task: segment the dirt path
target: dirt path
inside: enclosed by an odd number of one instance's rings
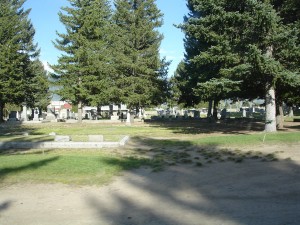
[[[58,184],[36,184],[16,185],[0,188],[0,225],[53,225],[166,225],[249,225],[296,225],[300,222],[300,145],[292,145],[290,146],[279,146],[265,149],[266,152],[282,150],[285,152],[278,155],[283,159],[276,162],[263,162],[255,160],[247,160],[241,163],[226,162],[209,164],[199,168],[190,165],[172,166],[161,172],[153,172],[145,168],[124,173],[124,175],[116,178],[111,184],[103,187],[80,187]],[[282,160],[290,156],[293,160]]]

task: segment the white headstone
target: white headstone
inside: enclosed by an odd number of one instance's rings
[[[134,115],[131,115],[131,114],[128,109],[127,114],[127,118],[126,123],[129,124],[133,123],[134,121]]]
[[[71,141],[71,140],[70,136],[57,135],[56,137],[55,135],[55,140],[53,141],[60,142],[67,142]]]
[[[91,142],[103,142],[104,138],[103,139],[103,135],[88,135],[88,141]]]
[[[24,105],[22,105],[22,109],[21,118],[22,121],[27,121],[28,120],[27,115],[27,107],[24,103]]]
[[[39,121],[39,112],[38,108],[35,108],[34,110],[34,114],[33,121]]]
[[[243,107],[242,112],[242,117],[245,118],[246,118],[246,111]]]

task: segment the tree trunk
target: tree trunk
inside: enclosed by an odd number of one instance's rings
[[[212,100],[209,100],[208,112],[207,113],[207,118],[211,118],[212,116],[212,107],[213,103]]]
[[[4,117],[3,119],[4,115],[3,113],[4,107],[5,104],[1,102],[0,103],[0,122],[4,122]]]
[[[265,128],[265,132],[275,132],[277,131],[276,126],[276,106],[275,91],[274,87],[271,83],[267,83],[266,86],[266,95],[265,99],[266,109]],[[273,56],[273,46],[269,46],[267,49],[266,54],[267,57],[272,58]]]
[[[82,101],[79,101],[78,104],[78,123],[82,123]]]
[[[218,107],[219,101],[218,100],[214,100],[213,115],[214,120],[217,120],[218,119],[217,115],[218,117]]]
[[[281,103],[279,106],[278,104],[277,111],[276,120],[277,124],[277,128],[279,129],[283,129],[284,120],[283,107]]]
[[[97,116],[102,118],[101,106],[97,106]]]
[[[271,86],[267,87],[267,91],[265,99],[266,108],[265,111],[265,132],[275,132],[277,131],[276,126],[276,112],[275,95],[275,91],[274,87],[270,85]]]

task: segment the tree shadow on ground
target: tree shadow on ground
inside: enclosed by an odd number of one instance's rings
[[[234,119],[220,120],[215,122],[211,122],[211,121],[207,119],[187,120],[175,121],[177,120],[171,121],[147,121],[146,123],[151,126],[164,127],[171,130],[175,133],[182,134],[204,134],[202,133],[209,134],[213,133],[234,134],[242,134],[246,132],[260,131],[264,131],[264,122],[251,119],[244,119],[238,118],[240,119]]]
[[[243,134],[251,132],[255,132],[264,131],[264,125],[265,127],[264,121],[246,118],[238,118],[232,119],[221,120],[213,122],[207,119],[188,120],[184,120],[178,121],[174,120],[166,121],[168,120],[154,121],[149,120],[145,122],[147,124],[151,126],[158,127],[163,127],[173,131],[173,133],[178,134],[211,134],[215,133],[230,134]],[[284,122],[284,128],[280,131],[300,131],[300,122]]]
[[[290,130],[299,131],[300,129],[300,122],[285,122],[284,128]]]
[[[0,143],[1,147],[0,154],[4,154],[14,152],[25,151],[29,151],[30,147],[22,149],[16,149],[12,147],[11,147],[10,143],[16,142],[33,143],[37,145],[38,147],[39,142],[44,141],[51,141],[55,138],[53,136],[45,135],[37,131],[37,127],[31,126],[24,126],[22,122],[8,122],[6,123],[1,123],[0,126]],[[30,134],[35,134],[33,135],[28,135]]]
[[[31,133],[35,131],[35,128],[31,126],[24,126],[24,123],[20,122],[7,122],[5,123],[0,123],[0,135],[4,135],[9,133],[16,134],[21,134],[25,132]]]
[[[55,156],[47,159],[37,161],[29,163],[28,164],[16,167],[11,167],[1,168],[0,171],[0,181],[5,179],[6,176],[24,171],[29,170],[35,169],[39,169],[41,167],[46,166],[46,165],[51,163],[59,159],[59,156]]]
[[[6,210],[11,206],[12,202],[13,201],[6,201],[2,203],[0,203],[0,212]]]
[[[152,141],[142,139],[139,144],[146,147],[135,149],[136,154],[140,153],[144,155],[149,154],[154,158],[159,154],[165,171],[159,172],[144,168],[130,172],[125,176],[118,179],[115,184],[119,189],[110,189],[109,198],[105,199],[91,195],[86,198],[89,205],[96,210],[100,221],[104,224],[141,225],[166,225],[219,224],[229,225],[240,224],[272,225],[289,224],[299,224],[300,208],[300,172],[299,159],[280,158],[281,151],[264,151],[242,152],[232,149],[224,149],[219,146],[209,146],[209,149],[205,147],[194,146],[187,141],[183,142],[169,140],[169,145],[156,143],[146,148],[147,143]],[[169,164],[170,155],[175,164]],[[280,150],[294,151],[294,150],[281,148]],[[232,160],[240,157],[242,160]],[[200,161],[201,165],[196,163]]]

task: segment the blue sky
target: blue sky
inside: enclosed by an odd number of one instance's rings
[[[56,32],[64,32],[64,27],[59,20],[58,13],[61,7],[68,4],[68,0],[27,0],[24,6],[26,8],[31,8],[32,10],[29,16],[36,30],[35,40],[41,49],[40,61],[47,62],[51,64],[55,64],[61,52],[55,49],[52,43],[57,37]],[[184,51],[183,42],[184,35],[181,31],[173,26],[173,24],[180,24],[183,20],[183,16],[187,14],[186,0],[156,0],[158,7],[164,15],[164,24],[160,30],[160,32],[164,35],[164,39],[162,42],[160,52],[162,57],[165,56],[168,60],[172,60],[172,63],[169,68],[169,75],[173,75],[174,72],[178,64],[183,58]]]

